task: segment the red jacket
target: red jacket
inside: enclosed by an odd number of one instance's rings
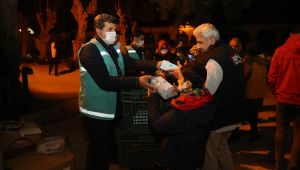
[[[276,49],[271,64],[268,76],[268,82],[272,91],[275,95],[278,101],[284,103],[300,105],[300,34],[292,34],[283,45]]]

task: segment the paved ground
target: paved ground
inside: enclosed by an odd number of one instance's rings
[[[68,148],[76,155],[76,169],[81,170],[83,169],[83,163],[85,159],[86,141],[83,135],[79,118],[77,102],[77,98],[79,89],[79,70],[64,74],[57,77],[53,75],[48,75],[48,69],[47,65],[30,64],[29,66],[33,68],[34,74],[28,76],[29,86],[31,96],[30,101],[31,105],[29,106],[30,113],[23,115],[23,118],[28,121],[34,121],[42,128],[44,137],[53,136],[62,136],[68,138]],[[267,111],[265,112],[261,112],[259,116],[260,120],[259,124],[261,139],[255,142],[248,142],[247,130],[249,129],[249,125],[242,125],[241,130],[243,132],[239,140],[232,142],[230,145],[237,170],[262,170],[273,169],[273,145],[274,141],[273,137],[275,128],[274,115],[276,114],[272,111]],[[275,103],[274,96],[269,92],[266,98],[265,97],[264,105],[274,105]],[[117,164],[112,164],[110,169],[112,170],[127,169],[125,168],[119,168]],[[60,64],[60,71],[63,72],[67,70],[64,64]]]

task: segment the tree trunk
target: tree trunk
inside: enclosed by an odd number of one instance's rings
[[[51,10],[47,2],[46,11],[46,20],[45,22],[43,16],[42,12],[44,11],[40,10],[38,11],[36,15],[37,19],[40,29],[40,34],[36,41],[36,46],[40,53],[39,58],[42,62],[43,61],[46,59],[47,55],[47,43],[49,36],[49,31],[53,28],[55,23],[56,23],[56,14],[54,10]]]
[[[29,49],[29,35],[27,30],[28,26],[27,18],[23,16],[20,14],[18,14],[19,21],[18,22],[19,27],[18,30],[18,35],[20,46],[20,53],[22,58],[26,57],[27,53],[28,55]]]
[[[76,39],[73,42],[73,60],[76,61],[77,61],[78,57],[78,51],[82,44],[86,42],[84,42],[86,36],[87,26],[87,19],[89,14],[93,14],[96,12],[97,8],[97,0],[92,0],[88,5],[87,9],[84,9],[83,5],[80,0],[75,0],[73,1],[73,5],[71,11],[78,24],[78,27]]]
[[[122,46],[125,46],[126,44],[125,34],[126,32],[126,25],[125,14],[123,8],[122,0],[118,0],[116,9],[117,13],[117,14],[119,17],[120,23],[118,25],[118,31],[119,29],[121,36],[120,34],[119,40]]]
[[[39,61],[46,61],[47,57],[48,57],[47,54],[47,48],[48,48],[50,47],[47,47],[48,37],[49,37],[48,32],[44,31],[45,32],[41,32],[39,36],[36,40],[36,42],[35,40],[36,46],[39,51]]]

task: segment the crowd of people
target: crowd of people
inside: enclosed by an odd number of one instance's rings
[[[278,100],[277,113],[277,124],[275,142],[275,169],[282,169],[284,163],[282,147],[290,122],[293,122],[293,141],[291,158],[288,166],[289,170],[299,169],[300,151],[299,133],[300,119],[300,97],[299,74],[300,36],[296,29],[287,42],[275,51],[271,64],[267,61],[264,47],[260,41],[256,40],[244,45],[238,37],[233,37],[228,43],[223,41],[217,28],[212,23],[204,23],[195,28],[193,35],[196,41],[194,45],[189,45],[182,41],[172,46],[168,39],[160,39],[154,52],[147,53],[143,48],[146,44],[144,32],[137,30],[133,34],[131,44],[126,46],[120,46],[117,41],[117,19],[111,15],[105,14],[98,14],[94,20],[95,36],[78,51],[79,57],[80,79],[81,85],[79,99],[79,105],[82,116],[82,124],[87,133],[89,140],[85,169],[90,170],[108,170],[114,139],[115,128],[120,118],[121,110],[120,91],[139,88],[151,89],[148,107],[149,123],[154,131],[163,135],[167,142],[163,149],[166,153],[167,167],[171,170],[224,170],[233,170],[234,166],[228,142],[233,133],[237,131],[242,122],[248,121],[251,126],[249,141],[260,139],[257,126],[258,122],[258,114],[261,109],[268,84]],[[173,84],[179,92],[177,96],[169,100],[164,100],[157,94],[154,86],[149,83],[152,76],[157,74],[163,60],[167,60],[178,65],[178,69],[166,70],[164,78]],[[161,109],[161,103],[168,105],[168,109]],[[267,70],[269,64],[271,71]],[[152,55],[146,57],[146,53]]]

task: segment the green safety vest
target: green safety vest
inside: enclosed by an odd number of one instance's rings
[[[80,82],[81,84],[79,98],[79,109],[81,113],[87,116],[98,119],[106,120],[110,120],[114,119],[116,111],[117,99],[117,92],[111,91],[105,91],[99,87],[91,76],[79,61],[80,73]],[[95,44],[100,52],[105,64],[110,76],[118,76],[117,70],[115,65],[111,57],[106,50],[94,37],[91,41],[84,45],[83,47],[88,44],[91,43]],[[124,76],[124,62],[120,50],[117,46],[113,46],[118,54],[118,63]],[[82,48],[82,46],[79,50],[78,56]]]
[[[134,59],[140,59],[139,55],[138,54],[135,49],[130,46],[126,46],[126,47],[128,51],[129,56]]]

